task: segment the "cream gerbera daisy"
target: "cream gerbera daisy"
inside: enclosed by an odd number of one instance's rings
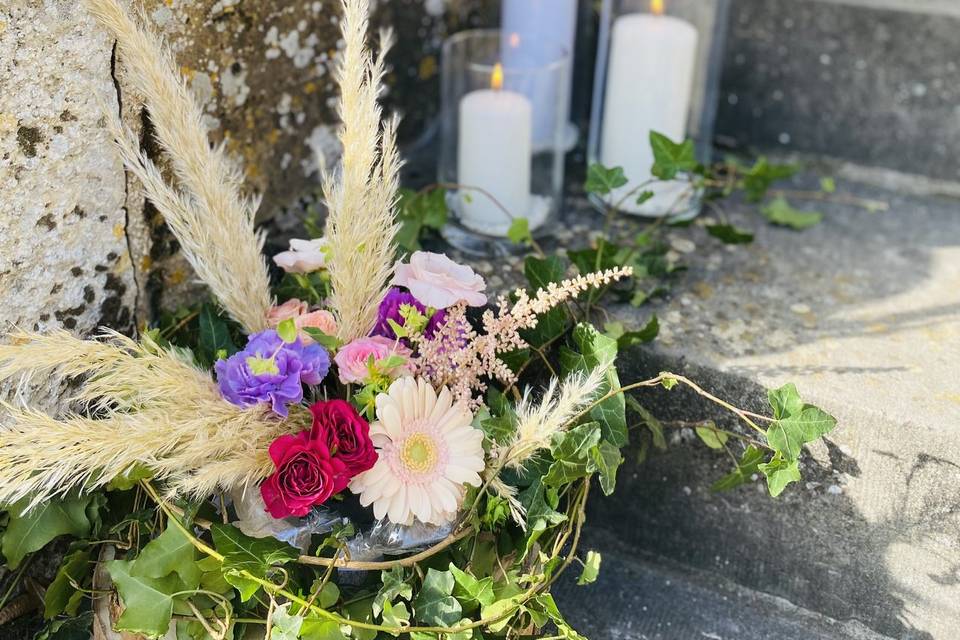
[[[463,499],[465,483],[479,487],[484,466],[483,434],[471,426],[472,415],[464,405],[454,402],[451,392],[445,387],[437,394],[430,383],[421,378],[404,377],[393,382],[387,392],[376,397],[376,421],[371,425],[370,436],[380,455],[373,468],[355,477],[350,486],[352,491],[359,494],[362,506],[373,506],[375,515],[379,520],[386,516],[392,523],[411,525],[415,516],[420,522],[441,525],[454,519]]]

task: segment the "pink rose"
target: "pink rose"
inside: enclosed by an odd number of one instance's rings
[[[311,344],[315,341],[302,329],[309,327],[318,329],[331,337],[336,334],[337,326],[333,314],[325,310],[309,311],[308,304],[297,299],[290,299],[282,304],[271,308],[267,315],[268,326],[275,329],[281,322],[293,318],[298,332],[299,337],[304,344]]]
[[[273,258],[274,262],[286,272],[295,273],[309,273],[325,268],[326,262],[326,256],[325,251],[327,243],[325,239],[320,238],[310,240],[290,239],[290,250],[276,254]]]
[[[393,355],[397,355],[407,359],[412,355],[411,350],[400,342],[380,336],[358,338],[340,348],[333,360],[338,368],[340,381],[345,384],[365,382],[370,376],[368,365],[372,356],[374,363],[380,362]],[[397,377],[409,371],[409,364],[403,364],[382,372],[392,377]]]
[[[398,264],[392,284],[405,287],[423,304],[436,309],[444,309],[462,301],[471,306],[484,306],[487,302],[487,297],[483,292],[485,288],[485,281],[469,267],[455,263],[443,254],[418,251],[411,255],[409,264]]]

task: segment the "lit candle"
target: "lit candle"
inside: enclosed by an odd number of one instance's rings
[[[475,231],[494,236],[505,236],[514,217],[529,217],[531,201],[531,142],[532,110],[530,101],[523,95],[503,89],[503,67],[497,63],[491,77],[491,89],[473,91],[463,97],[459,104],[458,181],[462,186],[459,204],[462,224]]]
[[[616,204],[629,192],[650,178],[654,159],[649,140],[650,130],[657,131],[676,141],[685,139],[695,68],[698,34],[694,26],[679,18],[663,15],[663,0],[652,0],[652,14],[637,13],[620,16],[613,24],[607,75],[599,158],[604,166],[621,166],[630,183],[612,193],[611,200]],[[678,180],[669,182],[655,182],[649,188],[655,195],[641,206],[636,205],[636,198],[631,196],[621,205],[625,211],[646,216],[661,216],[682,211],[678,206],[689,192],[690,182]]]
[[[531,100],[533,107],[533,149],[551,148],[556,142],[558,119],[562,121],[562,133],[566,133],[572,82],[572,60],[576,28],[577,0],[503,0],[501,9],[503,41],[502,52],[504,66],[508,71],[515,68],[543,67],[555,63],[566,54],[570,59],[562,74],[547,70],[545,77],[531,79],[522,86],[510,87],[523,93]]]

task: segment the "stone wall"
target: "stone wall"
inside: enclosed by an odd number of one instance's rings
[[[116,59],[113,43],[73,0],[15,0],[0,7],[0,148],[0,321],[42,330],[62,327],[84,335],[102,324],[127,331],[195,291],[192,274],[154,208],[145,202],[137,183],[126,175],[104,127],[101,108],[120,109],[126,123],[140,133],[146,150],[153,154],[148,113],[125,80],[123,59]],[[334,0],[133,0],[146,22],[169,43],[195,96],[203,105],[213,144],[221,142],[242,162],[250,191],[263,195],[262,218],[302,206],[316,195],[319,157],[330,163],[337,160],[334,63],[339,44],[339,3]],[[387,108],[404,107],[403,140],[416,139],[430,121],[437,90],[437,54],[445,34],[485,19],[481,0],[392,0],[375,3],[374,27],[396,25],[400,43],[392,53]]]

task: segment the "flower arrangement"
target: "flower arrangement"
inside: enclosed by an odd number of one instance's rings
[[[170,182],[128,132],[110,121],[124,159],[168,222],[188,259],[219,305],[202,307],[194,335],[152,328],[135,340],[106,330],[97,339],[19,331],[0,346],[0,381],[54,375],[76,382],[71,411],[57,415],[6,402],[0,440],[0,501],[10,514],[1,549],[12,568],[57,535],[77,537],[45,599],[51,632],[104,610],[113,629],[149,637],[237,639],[253,627],[274,640],[409,637],[418,639],[511,636],[553,625],[562,637],[577,638],[549,594],[550,585],[572,564],[583,564],[581,583],[596,580],[599,554],[578,555],[585,506],[594,478],[604,493],[612,493],[628,432],[625,393],[637,387],[684,385],[734,411],[755,433],[726,485],[746,482],[759,469],[775,495],[798,476],[799,447],[833,428],[833,418],[801,401],[791,385],[771,393],[772,419],[740,411],[673,373],[622,387],[614,365],[618,342],[575,313],[581,296],[632,277],[629,266],[571,275],[559,258],[527,258],[531,290],[520,289],[490,307],[484,278],[444,255],[419,251],[396,260],[394,239],[399,160],[394,144],[395,120],[383,123],[377,101],[389,38],[385,33],[377,57],[366,49],[368,0],[345,0],[340,67],[343,158],[337,172],[323,176],[328,215],[323,239],[292,240],[290,250],[272,257],[290,285],[272,289],[253,220],[256,203],[240,195],[241,181],[221,148],[209,148],[199,112],[158,39],[138,26],[115,0],[85,0],[86,6],[115,37],[134,83],[143,94],[172,169]],[[108,582],[89,576],[94,560],[104,568]],[[112,585],[116,600],[97,594],[89,613],[85,593],[108,594]],[[728,433],[713,427],[712,443],[726,443]]]

